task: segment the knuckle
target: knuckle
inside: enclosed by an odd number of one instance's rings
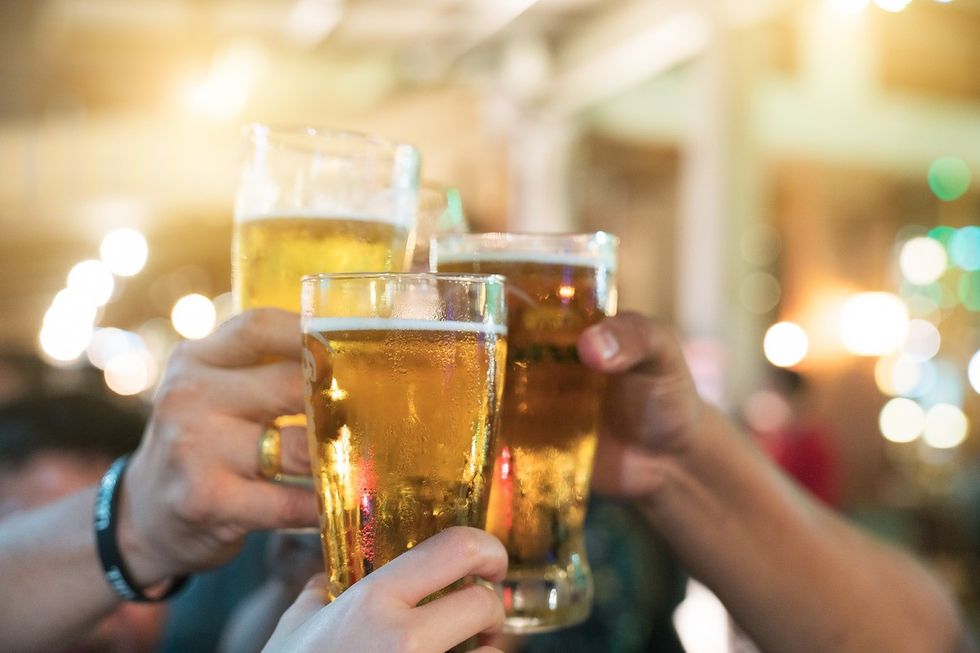
[[[195,404],[203,394],[203,383],[199,377],[187,374],[175,373],[165,380],[158,392],[156,398],[156,410],[167,413],[183,413],[189,405]]]
[[[463,527],[453,527],[447,531],[449,540],[454,551],[464,560],[474,562],[482,557],[483,547],[483,541],[482,532],[475,529]]]
[[[492,619],[493,623],[502,622],[504,618],[504,611],[502,603],[492,589],[482,585],[476,584],[470,586],[469,590],[472,594],[475,610],[482,614],[486,615]]]
[[[211,506],[215,505],[213,498],[213,490],[209,482],[205,479],[194,475],[183,478],[174,501],[173,511],[179,520],[192,525],[200,525],[208,523],[212,516]]]

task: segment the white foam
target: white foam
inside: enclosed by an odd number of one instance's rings
[[[435,257],[437,261],[437,267],[441,264],[482,262],[520,263],[532,263],[569,266],[598,268],[602,267],[601,257],[597,255],[548,252],[530,252],[509,250],[491,251],[482,250],[474,252],[457,252],[445,253],[438,251]],[[611,264],[608,268],[615,268]]]
[[[382,330],[399,331],[434,331],[451,332],[492,333],[502,336],[507,334],[506,325],[474,322],[430,320],[419,319],[364,317],[304,317],[302,321],[303,333],[314,334],[326,332]]]
[[[395,225],[398,226],[411,220],[410,216],[386,215],[377,215],[349,213],[319,209],[290,209],[264,212],[248,213],[240,213],[236,215],[237,221],[242,223],[256,220],[289,219],[321,220],[371,222]]]

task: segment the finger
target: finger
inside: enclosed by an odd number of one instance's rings
[[[254,365],[271,358],[283,358],[299,360],[301,352],[301,333],[298,315],[277,309],[266,308],[247,311],[223,323],[214,333],[203,339],[187,341],[184,347],[189,354],[210,365],[222,367],[233,367]]]
[[[239,477],[250,480],[267,480],[261,475],[259,457],[259,441],[263,438],[268,427],[258,422],[221,415],[216,415],[202,423],[202,435],[211,439],[195,447],[195,455],[210,457],[204,462],[218,463]],[[294,476],[310,476],[310,453],[305,427],[290,426],[280,430],[279,440],[281,455],[279,467],[282,474]]]
[[[445,651],[456,645],[480,634],[492,635],[500,631],[504,623],[504,606],[493,590],[482,585],[469,585],[412,610],[414,618],[419,627],[419,639],[423,642],[422,650]]]
[[[259,423],[266,423],[279,416],[304,412],[304,382],[299,364],[291,361],[280,361],[275,363],[238,369],[202,368],[197,370],[194,384],[184,392],[197,394],[187,400],[196,400],[205,405],[208,410],[231,415]]]
[[[326,575],[321,573],[311,577],[295,601],[285,612],[280,619],[277,629],[282,629],[286,632],[291,632],[304,623],[326,605],[325,597]]]
[[[608,373],[619,373],[629,370],[643,373],[658,374],[666,371],[687,370],[680,344],[672,330],[666,326],[652,321],[637,313],[624,313],[619,315],[607,318],[583,331],[578,341],[579,355],[583,362],[594,369]]]
[[[268,530],[282,528],[299,528],[317,526],[319,521],[317,503],[314,493],[306,489],[272,483],[262,480],[234,484],[234,489],[220,498],[224,502],[225,520],[248,530]]]
[[[506,573],[507,555],[503,545],[493,536],[478,529],[466,527],[452,527],[426,540],[379,569],[361,581],[377,584],[379,593],[394,596],[410,606],[414,606],[425,597],[446,587],[465,576],[474,575],[493,581],[502,580]]]
[[[418,636],[421,643],[421,650],[444,651],[476,635],[496,633],[501,629],[505,615],[503,605],[491,589],[478,584],[472,584],[429,603],[414,609],[412,617],[418,626]]]

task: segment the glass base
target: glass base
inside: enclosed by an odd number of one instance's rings
[[[502,632],[512,634],[527,634],[551,631],[575,625],[587,619],[591,611],[593,596],[592,576],[588,568],[570,565],[566,568],[547,567],[539,570],[513,570],[502,582],[495,585],[495,589],[504,604],[506,616]]]

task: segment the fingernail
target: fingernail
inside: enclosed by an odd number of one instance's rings
[[[604,361],[608,361],[614,357],[619,351],[619,344],[615,337],[609,330],[599,327],[594,332],[592,337],[598,348],[600,354]]]

